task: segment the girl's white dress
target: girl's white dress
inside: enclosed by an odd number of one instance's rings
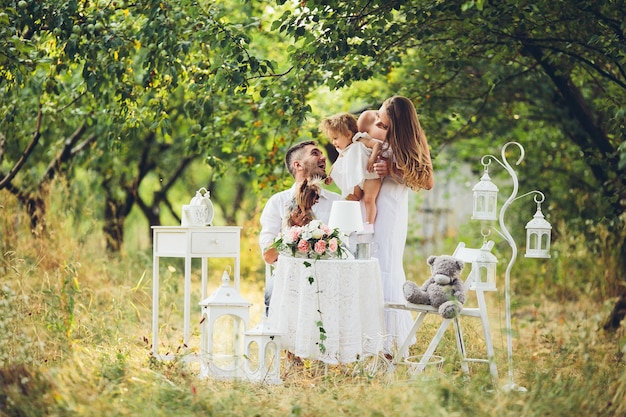
[[[351,144],[342,150],[338,150],[339,156],[333,165],[330,175],[340,190],[343,199],[353,192],[355,186],[363,187],[363,182],[367,179],[375,179],[379,178],[377,173],[367,171],[367,164],[373,150],[358,140],[363,137],[369,137],[368,133],[358,132],[353,136]],[[370,138],[377,141],[382,142],[376,139]]]

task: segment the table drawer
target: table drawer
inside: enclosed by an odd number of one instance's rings
[[[191,232],[191,253],[195,255],[198,254],[206,255],[221,254],[239,254],[240,246],[240,235],[239,230],[235,232]]]
[[[183,231],[180,232],[155,233],[154,249],[154,253],[160,256],[177,256],[184,257],[186,252],[187,242],[187,234]]]

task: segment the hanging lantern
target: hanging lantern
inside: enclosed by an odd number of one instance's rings
[[[245,333],[245,362],[244,364],[246,376],[250,381],[275,385],[283,384],[280,375],[281,343],[281,333],[277,332],[268,326],[266,320],[266,316],[263,316],[262,321],[259,325]]]
[[[531,220],[526,224],[527,236],[525,257],[530,258],[551,258],[550,249],[551,231],[552,227],[550,223],[546,221],[540,207],[540,202],[537,202],[537,210],[532,220]]]
[[[496,270],[497,258],[490,252],[494,245],[494,241],[485,241],[482,246],[477,257],[472,263],[472,274],[474,274],[474,279],[470,285],[470,289],[475,290],[479,289],[485,291],[496,291]]]
[[[225,269],[222,278],[222,285],[209,297],[199,303],[202,309],[202,316],[200,370],[200,377],[212,377],[225,380],[243,379],[244,375],[243,364],[243,335],[249,324],[249,309],[251,304],[241,297],[236,288],[230,286],[230,277]],[[227,340],[220,340],[220,344],[216,346],[215,335],[219,335]]]
[[[484,172],[479,183],[476,184],[473,188],[473,210],[472,219],[481,220],[497,220],[497,198],[498,188],[491,180],[488,174],[487,164],[484,167]]]

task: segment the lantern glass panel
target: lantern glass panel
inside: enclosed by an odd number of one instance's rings
[[[280,355],[277,351],[277,345],[273,342],[269,342],[266,347],[265,354],[265,362],[269,371],[272,372],[278,372],[280,369]]]
[[[550,234],[548,233],[543,233],[541,237],[541,243],[540,248],[544,250],[548,250],[550,246]]]
[[[477,193],[476,200],[475,211],[480,212],[484,212],[486,209],[486,204],[485,202],[486,196],[481,193],[482,194]]]
[[[245,330],[245,324],[240,317],[231,315],[222,315],[216,319],[213,328],[213,362],[215,366],[224,369],[231,369],[237,366],[238,358],[243,351],[243,334]],[[220,335],[220,337],[215,337],[215,335]]]
[[[246,353],[249,369],[252,372],[256,372],[259,368],[260,364],[259,359],[259,344],[254,340],[248,343]]]
[[[497,259],[492,261],[477,261],[472,264],[473,273],[476,273],[475,278],[470,286],[472,290],[480,289],[484,291],[496,291],[496,269]]]
[[[541,230],[527,229],[527,241],[526,252],[525,257],[532,258],[550,258],[550,234],[551,236],[550,230]]]
[[[496,198],[496,194],[492,194],[488,196],[488,202],[487,206],[486,211],[490,213],[494,213],[495,214],[497,210]]]
[[[473,213],[472,218],[479,220],[497,220],[497,193],[493,192],[485,191],[475,191],[473,195],[474,199]]]

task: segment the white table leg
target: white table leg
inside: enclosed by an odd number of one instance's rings
[[[152,320],[152,348],[153,356],[157,357],[158,353],[158,337],[159,299],[159,257],[155,256],[153,259],[153,298],[152,309],[153,313]]]
[[[201,273],[202,280],[201,287],[201,299],[204,300],[207,296],[208,271],[208,258],[204,257],[202,258]]]
[[[190,303],[191,281],[191,257],[186,255],[185,260],[184,285],[184,339],[183,341],[185,349],[189,346],[190,334]]]

